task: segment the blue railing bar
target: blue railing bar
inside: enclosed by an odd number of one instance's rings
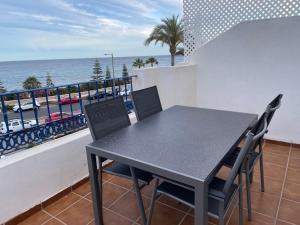
[[[36,102],[35,97],[34,91],[31,91],[32,100],[33,104],[33,108],[36,122],[36,126],[40,125],[39,124],[38,115]]]
[[[67,90],[68,88],[68,94],[70,101],[70,105],[69,103],[71,112],[72,125],[74,129],[74,117],[73,117],[74,115],[73,110],[73,106],[71,94],[70,86],[68,86]]]
[[[3,96],[0,96],[1,98],[2,112],[4,121],[6,125],[7,131],[8,134],[9,132],[8,117],[6,108],[4,98]]]
[[[90,89],[90,83],[88,83],[88,96],[89,104],[91,104],[91,100]]]
[[[21,109],[20,95],[21,94],[17,93],[17,98],[19,109],[20,116],[21,118],[22,128],[25,129],[24,123],[23,112],[22,107]]]
[[[127,81],[128,80],[124,79],[125,85],[125,100],[127,103]]]
[[[121,89],[120,78],[118,78],[118,87],[119,89],[117,93],[116,94],[116,95],[120,95]]]
[[[45,94],[47,109],[49,121],[51,120],[51,114],[49,104],[48,90],[45,90]]]
[[[99,92],[98,87],[99,89],[98,81],[96,81],[95,85],[96,83],[96,92],[97,100],[99,103],[100,99]]]
[[[75,86],[79,84],[93,83],[93,81],[88,81],[84,82],[81,82],[73,83],[62,85],[58,85],[50,88],[46,87],[33,89],[27,90],[12,91],[4,93],[0,93],[0,96],[4,96],[11,95],[19,93],[21,94],[22,93],[27,93],[29,91],[42,91],[54,88],[60,88],[70,86]],[[110,81],[116,80],[121,78],[114,78],[116,79],[111,78],[113,79],[106,79],[108,80],[112,80]],[[132,76],[128,76],[131,77],[137,77],[137,75],[130,75]]]
[[[82,99],[81,95],[80,84],[77,85],[78,89],[78,94],[80,106],[81,114],[83,114],[83,108]]]
[[[106,82],[109,82],[105,79],[103,83],[104,89],[104,96],[106,100],[107,98],[107,89],[106,91],[107,85],[108,83]]]
[[[59,87],[56,88],[57,92],[57,98],[58,106],[60,114],[61,120],[62,118],[62,108],[60,94]]]
[[[130,78],[130,83],[131,93],[133,90],[132,78]]]

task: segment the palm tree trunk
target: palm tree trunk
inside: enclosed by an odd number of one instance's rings
[[[171,54],[171,66],[174,66],[175,64],[175,54]]]

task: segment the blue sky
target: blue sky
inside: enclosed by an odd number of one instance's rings
[[[102,57],[105,52],[112,52],[118,56],[157,55],[168,54],[168,48],[161,48],[161,45],[145,47],[143,45],[144,40],[151,31],[155,24],[159,23],[161,18],[175,14],[182,14],[182,0],[0,0],[0,61],[41,59],[70,58]]]

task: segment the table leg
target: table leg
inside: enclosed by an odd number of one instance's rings
[[[91,184],[92,197],[94,213],[95,220],[95,224],[98,225],[104,225],[103,221],[103,217],[102,196],[102,180],[101,178],[98,182],[98,173],[96,157],[95,155],[91,153],[87,150],[87,159],[89,171],[90,180]],[[100,161],[99,166],[99,177],[102,178],[102,165]]]
[[[144,206],[140,189],[137,177],[136,178],[135,169],[132,167],[130,167],[130,169],[133,181],[135,191],[136,195],[136,196],[138,207],[140,211],[142,221],[144,225],[148,224],[147,223],[147,219]]]
[[[208,223],[208,191],[206,183],[201,183],[195,187],[195,206],[194,213],[195,215],[194,220],[194,224],[197,225],[207,225]]]

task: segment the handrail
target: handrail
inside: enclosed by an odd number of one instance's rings
[[[22,148],[26,148],[34,144],[38,144],[57,136],[65,135],[86,127],[86,122],[83,110],[83,105],[92,103],[95,101],[100,101],[109,98],[113,98],[122,94],[126,108],[129,112],[133,108],[131,100],[128,96],[133,89],[133,84],[132,79],[138,76],[134,75],[133,76],[121,77],[113,79],[106,79],[98,81],[81,82],[33,89],[8,92],[4,93],[0,93],[0,104],[2,110],[0,120],[0,158],[4,155],[14,152]],[[25,113],[25,106],[21,103],[31,102],[30,108],[33,112]],[[13,120],[18,123],[19,124],[13,127]],[[16,114],[9,111],[13,109],[14,105]],[[63,102],[63,99],[70,99],[66,102]],[[73,99],[75,93],[77,99]],[[38,110],[42,106],[44,110]],[[52,98],[56,102],[50,101]]]

